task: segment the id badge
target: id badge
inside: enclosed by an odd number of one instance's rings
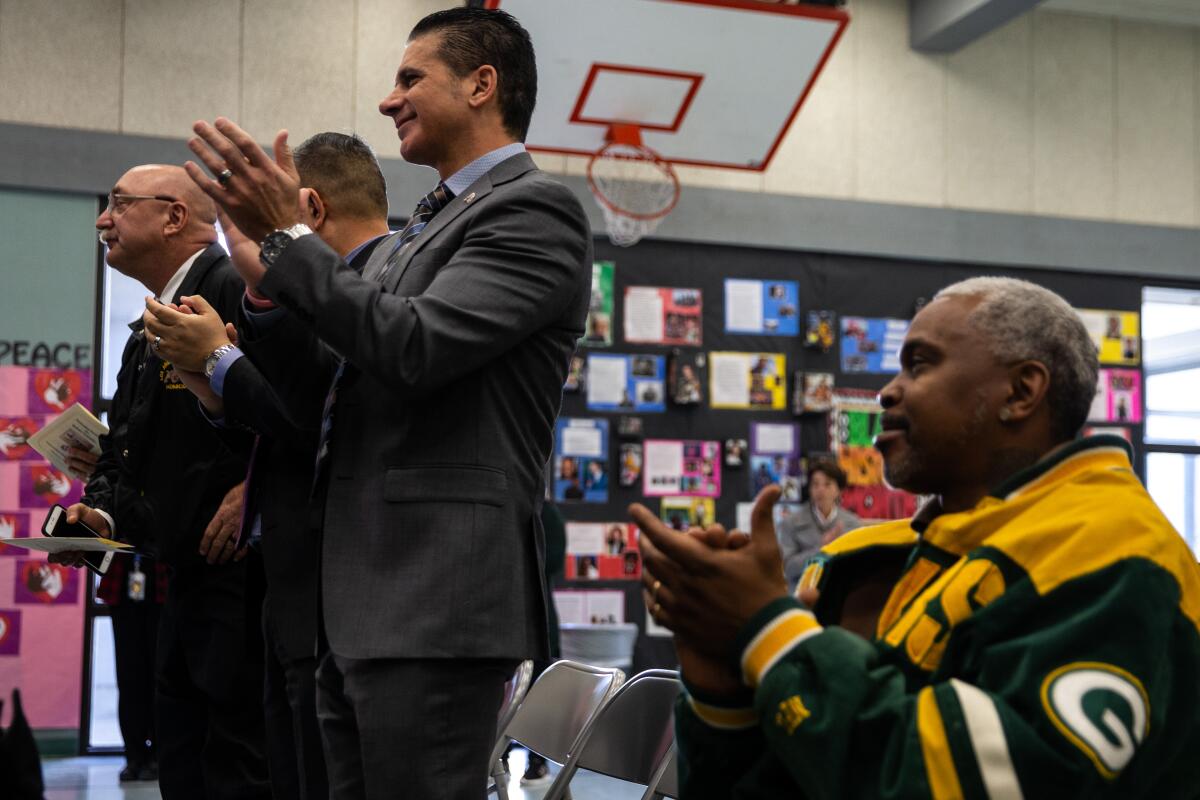
[[[137,602],[143,601],[145,597],[146,583],[146,574],[141,570],[140,557],[135,556],[133,567],[128,576],[128,586],[127,593],[130,600]]]

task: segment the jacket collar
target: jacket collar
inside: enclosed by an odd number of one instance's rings
[[[535,169],[536,165],[528,153],[520,153],[501,162],[477,180],[460,195],[456,195],[447,206],[437,213],[429,223],[405,250],[395,268],[390,271],[384,282],[385,291],[394,291],[408,265],[417,253],[470,206],[487,196],[496,187],[511,181]]]
[[[1055,450],[1034,464],[1013,474],[994,489],[970,510],[948,514],[942,512],[940,500],[936,497],[924,505],[911,522],[911,527],[930,543],[940,548],[960,555],[973,549],[992,532],[990,526],[977,527],[972,524],[975,519],[1020,497],[1064,483],[1082,472],[1108,469],[1113,470],[1132,471],[1130,460],[1131,448],[1123,438],[1112,435],[1097,435],[1076,440]]]

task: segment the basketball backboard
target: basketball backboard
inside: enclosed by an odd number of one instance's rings
[[[537,54],[539,84],[538,101],[526,144],[532,150],[590,156],[604,146],[611,124],[636,124],[643,142],[669,163],[760,171],[766,168],[848,21],[846,12],[826,6],[784,5],[752,0],[486,0],[485,5],[512,13],[531,34]]]

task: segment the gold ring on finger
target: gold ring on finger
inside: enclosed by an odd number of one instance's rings
[[[657,607],[657,596],[658,592],[661,587],[661,581],[656,579],[652,587],[651,591],[652,601],[654,601]]]

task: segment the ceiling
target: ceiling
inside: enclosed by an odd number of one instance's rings
[[[1168,24],[1200,27],[1200,0],[1046,0],[1038,7],[1044,10],[1074,12]]]

